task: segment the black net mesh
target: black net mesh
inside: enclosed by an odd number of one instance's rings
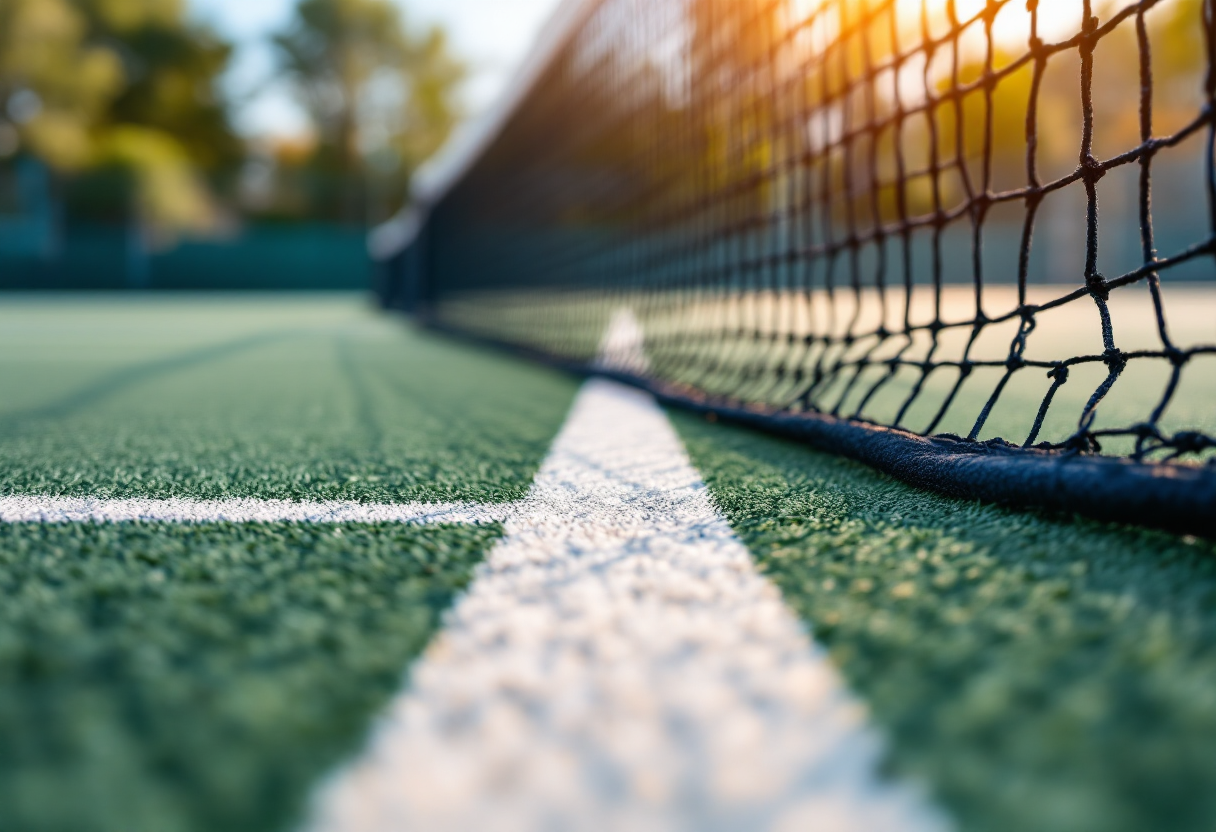
[[[421,297],[430,316],[448,326],[579,363],[601,362],[704,401],[726,401],[771,413],[812,413],[995,444],[1112,453],[1151,461],[1216,457],[1216,180],[1213,173],[1213,0],[1028,0],[606,0],[588,4],[570,36],[482,152],[436,200],[417,246],[425,246]]]

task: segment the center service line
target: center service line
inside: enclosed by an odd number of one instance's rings
[[[334,774],[315,795],[310,832],[697,832],[773,830],[777,832],[938,832],[949,823],[915,788],[879,777],[881,745],[823,650],[814,645],[717,510],[665,415],[647,394],[604,380],[587,381],[528,495],[505,522],[505,536],[491,549],[472,586],[448,614],[445,627],[411,670],[409,683],[377,725],[363,755]]]

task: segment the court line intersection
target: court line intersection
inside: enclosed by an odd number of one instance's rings
[[[491,549],[467,592],[458,598],[431,645],[409,670],[409,681],[377,722],[362,754],[338,769],[316,791],[307,828],[313,832],[605,830],[610,831],[816,830],[820,832],[937,832],[951,824],[914,786],[880,777],[881,742],[826,654],[812,640],[717,509],[665,414],[648,394],[604,379],[586,381],[524,500],[509,504],[445,503],[366,504],[344,501],[137,499],[0,496],[0,522],[301,522],[504,523],[504,535]]]

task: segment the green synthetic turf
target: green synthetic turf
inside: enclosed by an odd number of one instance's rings
[[[855,464],[747,432],[676,415],[677,426],[721,507],[795,610],[806,617],[888,738],[894,768],[923,781],[969,832],[1212,832],[1216,823],[1216,547],[1209,543],[952,501],[915,491]],[[67,524],[0,526],[0,828],[55,832],[199,832],[289,829],[316,778],[351,753],[491,541],[498,527]],[[145,496],[507,500],[520,497],[561,424],[577,384],[547,371],[411,330],[352,299],[182,297],[136,300],[17,298],[0,307],[0,493]]]
[[[1024,513],[946,499],[915,490],[852,462],[745,431],[674,414],[677,426],[716,500],[789,604],[805,618],[889,738],[893,768],[924,782],[958,820],[962,832],[1212,832],[1216,827],[1216,544],[1072,519]]]
[[[574,381],[526,364],[413,332],[397,319],[375,315],[362,299],[343,296],[292,300],[189,297],[135,300],[9,299],[0,308],[0,440],[0,493],[53,494],[107,497],[238,497],[377,501],[436,500],[504,501],[521,498],[577,390]]]
[[[15,832],[274,832],[298,822],[311,786],[345,756],[356,752],[374,713],[400,688],[407,663],[424,647],[448,604],[500,530],[497,526],[415,527],[401,525],[209,524],[0,524],[0,766],[0,829]]]
[[[444,609],[501,529],[496,526],[420,528],[397,525],[167,524],[0,525],[0,830],[39,832],[272,832],[293,826],[316,780],[358,748],[376,713],[402,684],[404,669],[430,638]],[[574,380],[408,329],[399,319],[375,314],[361,298],[180,296],[133,298],[5,298],[0,318],[0,493],[121,497],[269,498],[504,501],[522,497],[578,389]]]

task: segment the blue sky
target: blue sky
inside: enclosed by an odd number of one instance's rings
[[[538,29],[557,4],[557,0],[396,0],[414,24],[438,23],[447,28],[457,52],[472,65],[472,76],[464,92],[467,106],[474,111],[485,106],[501,88],[527,50]],[[237,127],[247,136],[292,135],[305,130],[306,120],[283,85],[272,82],[273,55],[266,43],[267,34],[283,26],[289,19],[296,0],[189,0],[194,16],[209,23],[238,44],[238,51],[225,83],[242,102],[238,110]]]

